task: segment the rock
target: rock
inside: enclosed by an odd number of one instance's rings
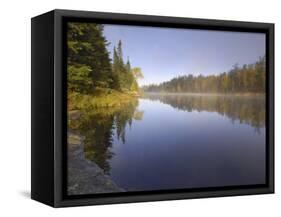
[[[81,111],[77,110],[71,110],[73,111],[69,111],[68,114],[68,118],[71,120],[75,120],[79,119],[82,113]]]
[[[119,192],[123,192],[124,190],[116,185],[104,172],[97,164],[93,162],[88,160],[84,158],[83,141],[83,137],[75,133],[69,132],[68,135],[68,194],[70,195],[89,194],[106,193]]]

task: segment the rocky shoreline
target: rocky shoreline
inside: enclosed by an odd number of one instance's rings
[[[111,180],[109,176],[105,174],[103,170],[95,163],[86,159],[84,155],[84,144],[83,142],[84,138],[77,133],[70,131],[68,133],[68,167],[68,195],[74,195],[91,194],[104,193],[123,192],[124,190],[118,186]]]

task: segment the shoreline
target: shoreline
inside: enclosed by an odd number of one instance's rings
[[[143,96],[150,95],[160,95],[183,96],[239,96],[243,97],[250,96],[265,96],[265,93],[180,93],[162,92],[144,92]]]
[[[68,133],[68,160],[67,158],[68,164],[67,168],[68,174],[68,178],[67,191],[69,195],[95,194],[104,193],[124,192],[124,190],[115,183],[109,176],[105,174],[103,170],[94,162],[86,159],[84,155],[84,144],[83,142],[84,138],[78,134],[69,130]]]
[[[68,93],[68,111],[77,110],[81,110],[81,111],[94,109],[99,108],[104,108],[119,107],[133,100],[142,96],[142,94],[138,92],[122,92],[116,91],[110,90],[112,91],[105,91],[100,93],[96,95],[86,94],[78,94],[74,92]]]

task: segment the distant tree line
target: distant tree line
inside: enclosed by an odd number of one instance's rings
[[[110,59],[110,55],[106,48],[109,44],[103,34],[103,25],[92,23],[79,23],[74,22],[72,23],[68,23],[67,38],[67,46],[68,56],[67,61],[68,83],[68,90],[87,94],[93,92],[98,89],[113,89],[119,91],[138,91],[138,86],[137,79],[141,74],[140,68],[131,68],[129,59],[124,63],[122,51],[122,43],[120,40],[116,49],[114,46],[113,55],[113,60]]]
[[[179,76],[169,81],[162,83],[158,85],[154,84],[142,87],[145,92],[167,92],[176,93],[180,92],[203,93],[232,93],[247,92],[260,93],[265,92],[265,80],[266,76],[265,69],[265,57],[261,57],[258,61],[253,64],[244,65],[240,67],[236,64],[229,72],[225,72],[218,75],[213,75],[205,76],[201,75],[197,76],[190,75],[184,76]]]

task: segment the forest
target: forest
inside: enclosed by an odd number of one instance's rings
[[[142,78],[141,69],[138,67],[132,68],[128,57],[125,62],[123,58],[122,45],[121,39],[113,50],[113,59],[110,58],[110,52],[106,49],[109,44],[103,34],[103,25],[92,23],[77,23],[68,23],[67,36],[67,63],[68,85],[68,101],[71,109],[91,105],[92,107],[107,106],[112,106],[119,103],[123,100],[128,100],[128,96],[138,96],[139,86],[136,79]]]
[[[201,75],[197,76],[190,75],[179,76],[169,81],[158,84],[153,84],[141,87],[145,92],[157,92],[180,93],[265,93],[265,81],[266,77],[265,68],[265,57],[261,57],[258,61],[252,64],[246,64],[240,67],[236,63],[230,71],[222,73],[218,75],[211,75],[205,76]]]
[[[240,66],[236,64],[228,71],[218,74],[203,75],[187,74],[180,76],[179,68],[174,67],[174,73],[169,81],[164,80],[166,68],[162,61],[157,61],[156,57],[162,60],[161,55],[155,55],[151,58],[146,56],[150,51],[150,43],[134,29],[120,29],[110,32],[110,26],[92,23],[68,22],[67,27],[67,120],[67,137],[68,177],[68,190],[83,189],[76,193],[82,195],[85,189],[90,190],[94,189],[92,193],[106,193],[111,192],[108,187],[112,180],[123,191],[135,191],[144,190],[189,187],[185,185],[189,182],[191,187],[198,185],[198,176],[202,181],[207,180],[222,167],[216,168],[216,164],[210,166],[209,158],[199,158],[212,152],[215,157],[220,156],[224,160],[227,156],[233,164],[226,165],[221,174],[222,180],[229,180],[229,176],[233,174],[234,180],[241,177],[242,183],[246,174],[252,174],[252,165],[260,163],[254,160],[247,171],[247,163],[262,146],[265,141],[265,95],[266,67],[265,57],[261,57],[254,63]],[[138,62],[146,72],[146,78],[142,83],[150,82],[157,76],[156,84],[140,86],[140,80],[143,76],[141,68],[130,63]],[[158,53],[171,52],[166,43],[162,43]],[[152,70],[155,74],[151,77],[148,66],[152,64],[158,71]],[[230,168],[239,168],[240,173],[227,172]],[[159,176],[159,171],[164,171],[167,181],[163,182],[163,176]],[[173,67],[178,62],[168,59],[168,63]],[[193,177],[193,165],[198,166],[194,169],[200,172]],[[101,183],[99,177],[104,175],[105,182]],[[241,152],[245,155],[237,160],[234,156],[241,156]],[[260,54],[254,54],[253,61]],[[136,41],[140,43],[139,47],[135,46]],[[182,61],[186,62],[186,57],[182,57]],[[181,58],[175,53],[174,58]],[[237,55],[233,53],[233,61]],[[147,34],[147,39],[153,35]],[[129,32],[128,36],[122,31]]]

